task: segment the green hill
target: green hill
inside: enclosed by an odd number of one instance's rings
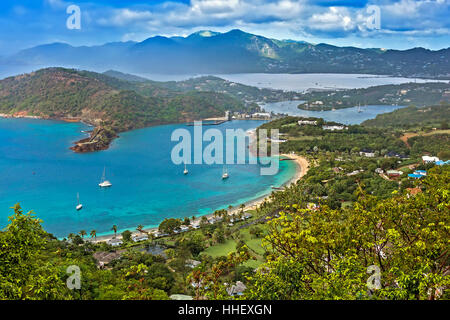
[[[48,68],[31,73],[7,78],[0,81],[0,113],[7,115],[24,116],[36,116],[46,119],[80,120],[91,124],[96,127],[92,136],[78,144],[73,149],[78,152],[93,151],[107,148],[111,140],[120,132],[153,125],[168,123],[178,123],[202,119],[208,117],[223,116],[226,110],[235,111],[250,111],[253,106],[248,106],[229,95],[216,92],[182,92],[169,89],[150,81],[145,83],[131,82],[102,74],[91,72],[60,68]]]

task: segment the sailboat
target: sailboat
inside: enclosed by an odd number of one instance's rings
[[[76,206],[76,210],[78,211],[82,209],[83,207],[84,206],[80,203],[79,194],[78,192],[77,194],[77,199],[78,205]]]
[[[222,179],[226,179],[230,177],[229,176],[226,168],[224,166],[223,170]]]
[[[184,173],[183,171],[184,175],[186,175],[190,172],[187,170],[186,164],[185,163]]]
[[[358,105],[358,113],[361,113],[362,111],[359,103]]]
[[[101,181],[99,184],[99,186],[103,188],[107,187],[111,187],[113,185],[109,182],[111,181],[106,180],[106,176],[105,171],[106,173],[106,168],[104,168],[104,169]]]

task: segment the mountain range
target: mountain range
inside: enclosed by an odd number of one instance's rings
[[[205,31],[196,32],[186,37],[171,37],[155,36],[140,42],[117,42],[96,46],[82,46],[76,47],[62,43],[46,44],[23,50],[3,60],[4,64],[24,64],[36,66],[67,66],[98,71],[111,69],[134,73],[175,74],[264,73],[358,73],[413,77],[426,77],[450,79],[450,48],[434,51],[422,48],[415,48],[407,50],[388,50],[379,48],[365,49],[353,47],[341,47],[325,44],[313,44],[301,41],[271,39],[261,36],[248,33],[237,29],[224,33]]]

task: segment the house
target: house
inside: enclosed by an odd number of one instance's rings
[[[415,174],[426,176],[427,174],[428,173],[424,170],[418,170],[414,171],[414,175]]]
[[[322,127],[323,130],[337,131],[346,129],[347,131],[348,127],[341,126],[335,125],[325,125],[323,126]]]
[[[373,150],[368,149],[364,149],[359,152],[360,156],[371,157],[375,157],[375,154]]]
[[[332,169],[334,173],[338,173],[342,171],[343,169],[340,167],[333,167]]]
[[[236,284],[237,285],[232,285],[232,286],[227,288],[226,290],[229,295],[232,296],[238,295],[242,295],[243,293],[247,288],[241,281],[237,281]]]
[[[434,163],[439,161],[440,159],[438,157],[428,156],[424,155],[426,156],[422,156],[422,159],[423,163],[431,163],[435,162]]]
[[[183,225],[181,226],[180,227],[180,231],[183,232],[189,231],[189,226]]]
[[[417,194],[422,192],[423,191],[419,188],[408,188],[406,189],[408,194],[407,197],[410,198],[410,196],[415,196]]]
[[[196,260],[188,259],[187,261],[186,259],[186,263],[185,266],[187,267],[194,268],[201,264],[201,262]]]
[[[118,250],[120,251],[108,252],[104,251],[98,252],[93,253],[93,257],[97,262],[97,264],[98,268],[102,268],[109,264],[112,261],[121,257],[122,253],[126,251],[124,250]]]
[[[107,241],[107,245],[108,244],[112,246],[119,246],[123,244],[123,241],[119,239],[111,239]]]
[[[145,241],[149,239],[148,236],[149,235],[143,234],[141,235],[134,235],[132,238],[133,241],[136,242]]]
[[[364,170],[360,169],[362,170],[356,170],[350,173],[345,174],[348,176],[353,176],[359,174],[360,172],[364,172]]]
[[[384,172],[384,170],[380,168],[376,168],[375,171],[375,173],[379,174],[383,174]]]
[[[386,172],[389,177],[398,177],[402,175],[403,173],[402,171],[396,170],[387,170]]]
[[[403,155],[394,151],[390,151],[384,155],[386,156],[384,157],[393,157],[403,159],[407,159],[409,158],[405,155]]]
[[[271,114],[269,113],[253,113],[252,116],[254,118],[271,118]]]
[[[317,125],[317,121],[315,120],[299,120],[298,123],[298,125],[302,126],[303,125],[312,125],[316,126]]]
[[[251,218],[253,216],[249,213],[245,213],[243,218],[246,219],[246,220]]]

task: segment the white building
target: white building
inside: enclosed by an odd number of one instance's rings
[[[123,241],[119,239],[111,239],[107,241],[107,245],[108,244],[112,246],[119,246],[123,244]]]
[[[428,156],[422,156],[422,159],[424,163],[432,163],[436,162],[440,160],[438,157]]]
[[[140,235],[136,235],[132,237],[132,240],[135,242],[145,241],[148,240],[148,235],[144,234]]]
[[[298,125],[302,126],[303,125],[312,125],[316,126],[317,125],[317,121],[315,120],[299,120],[298,123]]]
[[[253,113],[252,116],[254,118],[271,118],[271,114],[269,113]]]
[[[323,128],[323,130],[332,130],[330,131],[341,130],[348,129],[347,127],[334,125],[333,126],[325,125],[321,128]]]

